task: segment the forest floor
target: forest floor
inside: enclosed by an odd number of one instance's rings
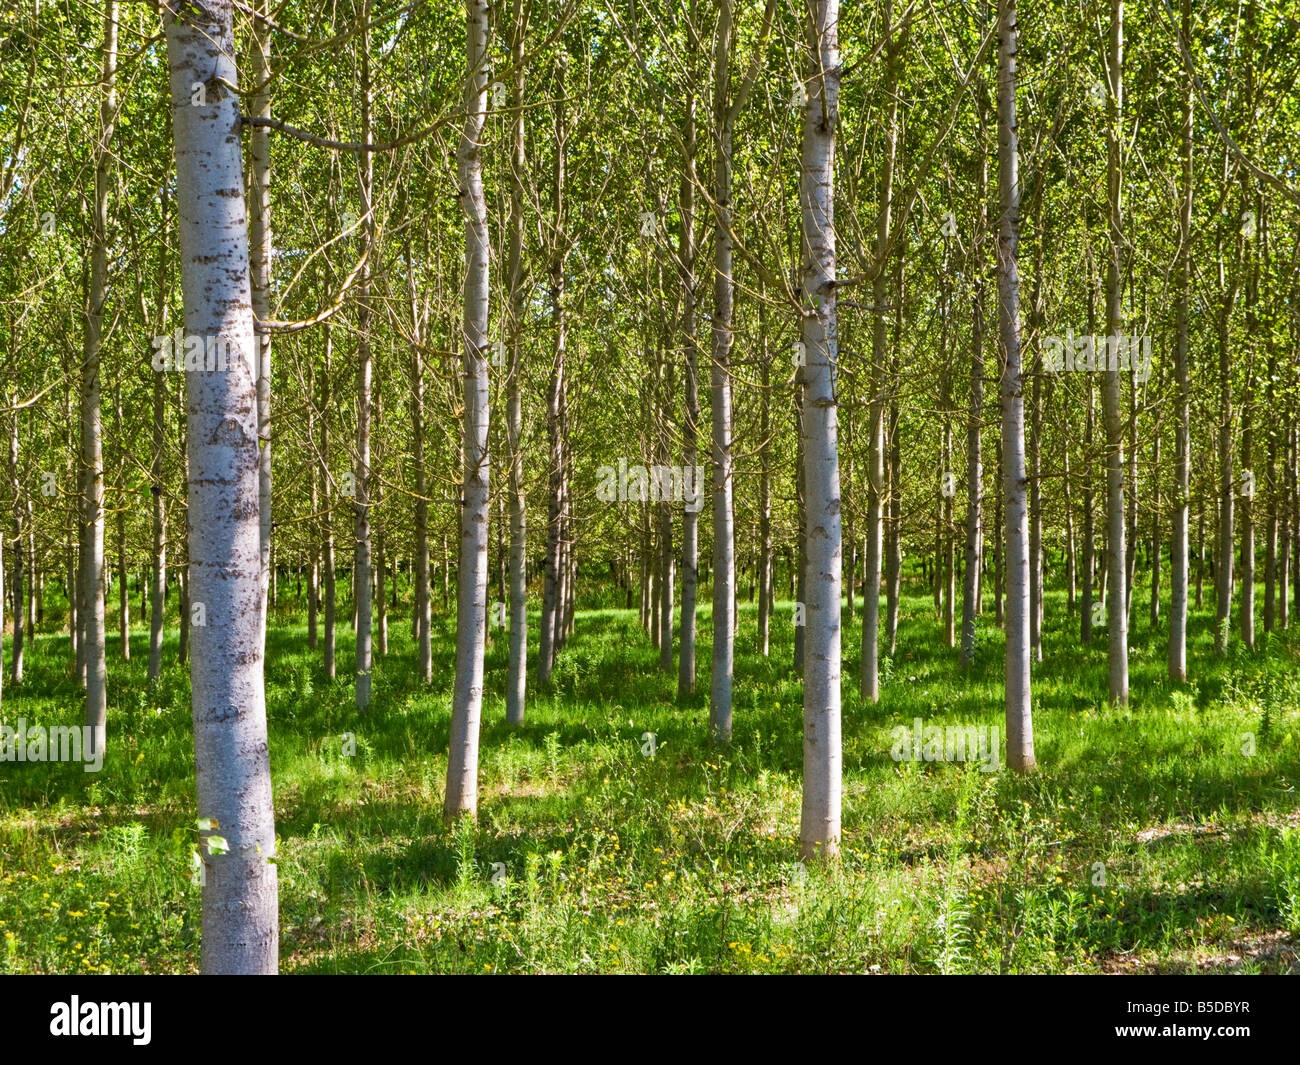
[[[449,732],[454,617],[435,614],[433,690],[417,684],[408,610],[390,618],[390,654],[376,663],[374,709],[358,718],[349,677],[354,635],[342,624],[338,633],[339,680],[326,681],[299,603],[283,603],[272,622],[266,679],[279,854],[282,971],[289,973],[708,972],[1298,972],[1300,964],[1300,630],[1213,658],[1209,596],[1188,627],[1191,684],[1177,689],[1165,679],[1166,627],[1150,630],[1143,588],[1134,592],[1130,707],[1107,708],[1105,631],[1084,649],[1062,592],[1049,595],[1043,657],[1032,679],[1037,771],[1025,777],[961,762],[893,760],[896,726],[1002,725],[1002,633],[981,617],[976,663],[963,677],[919,584],[905,594],[896,655],[883,663],[881,703],[867,707],[857,696],[858,619],[845,626],[843,856],[831,867],[797,863],[801,773],[801,687],[791,668],[792,604],[777,606],[770,659],[754,654],[755,605],[742,602],[736,661],[734,743],[725,754],[707,747],[710,615],[701,609],[698,695],[681,704],[633,610],[582,609],[547,691],[531,683],[525,725],[506,727],[502,686],[508,641],[500,629],[488,654],[477,823],[445,828],[441,815]],[[128,663],[109,637],[109,758],[99,774],[74,763],[0,764],[0,972],[184,973],[197,971],[200,891],[190,868],[197,832],[187,670],[175,664],[175,631],[161,682],[146,681],[147,633],[135,630]],[[66,634],[29,641],[24,683],[3,686],[3,723],[80,724]]]

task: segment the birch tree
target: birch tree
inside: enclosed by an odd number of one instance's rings
[[[186,334],[229,339],[228,369],[193,370],[186,374],[189,529],[189,599],[192,611],[191,680],[199,824],[203,835],[202,971],[206,974],[273,974],[278,968],[276,845],[262,669],[258,419],[254,330],[237,96],[227,87],[237,84],[231,0],[162,0],[170,76],[177,184],[177,214]]]
[[[1123,0],[1112,0],[1109,56],[1106,63],[1108,172],[1107,195],[1109,245],[1106,290],[1107,342],[1105,346],[1106,366],[1102,384],[1103,419],[1106,439],[1107,520],[1106,557],[1108,648],[1108,682],[1110,702],[1118,705],[1127,704],[1129,693],[1127,636],[1126,541],[1124,498],[1124,447],[1118,355],[1123,319],[1123,274],[1121,263],[1124,244],[1122,212],[1122,188],[1123,42]]]
[[[457,641],[450,746],[444,814],[449,819],[476,815],[479,731],[484,681],[484,645],[488,575],[489,471],[489,386],[487,362],[489,299],[489,256],[487,210],[482,174],[482,139],[487,103],[488,6],[486,0],[466,0],[467,72],[464,95],[465,119],[457,153],[461,205],[465,215],[466,276],[463,293],[462,344],[464,409],[462,447],[463,471],[457,587]]]
[[[80,389],[80,547],[77,592],[80,602],[79,620],[83,631],[78,653],[86,688],[85,724],[90,728],[94,750],[103,752],[106,740],[106,695],[104,553],[104,475],[102,436],[101,381],[103,326],[108,289],[108,209],[113,156],[110,150],[117,110],[116,82],[118,27],[118,6],[116,0],[105,0],[99,136],[94,147],[95,187],[91,224],[91,258],[87,296]]]
[[[1002,474],[1005,514],[1005,548],[1006,632],[1005,683],[1008,766],[1023,771],[1035,766],[1031,698],[1030,567],[1024,412],[1024,387],[1020,344],[1018,256],[1020,209],[1016,92],[1017,84],[1018,28],[1016,0],[998,0],[998,94],[997,101],[999,212],[997,247],[997,271],[999,306],[999,333],[1002,361],[1000,390],[1002,411]]]
[[[838,101],[841,72],[838,42],[839,0],[807,0],[805,76],[806,104],[803,111],[800,186],[801,246],[800,279],[800,338],[805,347],[803,435],[807,526],[807,558],[803,714],[803,788],[799,852],[804,859],[832,859],[838,854],[841,820],[841,509],[838,455],[836,245],[834,222],[834,149],[839,118]]]

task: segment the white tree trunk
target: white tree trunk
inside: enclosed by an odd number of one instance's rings
[[[358,275],[357,292],[357,448],[355,486],[355,544],[353,592],[355,642],[355,702],[359,713],[367,711],[372,701],[373,642],[372,615],[372,551],[371,488],[370,483],[373,355],[370,334],[370,268],[368,259]],[[362,255],[367,258],[374,245],[376,228],[373,209],[373,154],[365,152],[359,164],[359,187],[363,242]],[[372,122],[369,53],[369,29],[361,31],[359,44],[361,77],[361,143],[371,142]],[[368,18],[368,3],[362,6],[361,19],[364,24]]]
[[[1103,415],[1106,439],[1107,505],[1107,553],[1108,681],[1110,702],[1119,705],[1128,702],[1127,610],[1124,487],[1124,448],[1119,369],[1111,369],[1110,344],[1104,345],[1107,365],[1102,387]],[[1111,50],[1108,60],[1109,94],[1107,131],[1108,149],[1108,204],[1110,247],[1107,276],[1107,338],[1118,338],[1123,327],[1121,258],[1123,245],[1122,222],[1122,199],[1121,118],[1123,111],[1123,0],[1112,0]]]
[[[732,426],[730,364],[734,286],[732,274],[731,191],[732,118],[730,92],[730,53],[734,29],[732,0],[720,0],[715,45],[714,92],[715,168],[713,195],[716,206],[711,391],[713,479],[713,534],[712,663],[710,701],[710,733],[714,743],[729,745],[732,731],[732,686],[734,662],[734,627],[732,623],[732,591],[735,578],[735,554],[732,497]]]
[[[1188,383],[1189,325],[1188,320],[1191,262],[1190,238],[1193,201],[1193,88],[1190,79],[1184,89],[1182,119],[1182,181],[1179,223],[1179,270],[1176,293],[1175,383],[1175,453],[1171,549],[1171,596],[1169,630],[1168,673],[1172,682],[1183,683],[1187,678],[1186,633],[1188,611],[1188,532],[1190,473],[1190,399]],[[1181,32],[1185,44],[1190,46],[1191,0],[1181,0]]]
[[[106,738],[106,692],[104,570],[104,481],[101,406],[101,338],[108,283],[108,207],[113,156],[109,149],[117,107],[115,87],[118,29],[118,6],[116,0],[106,0],[101,85],[100,135],[95,144],[95,193],[91,231],[91,258],[81,374],[80,405],[80,498],[81,510],[78,594],[82,605],[79,616],[83,637],[78,653],[86,686],[85,724],[90,728],[94,750],[103,751]]]
[[[189,601],[193,614],[191,679],[199,819],[211,819],[211,835],[224,838],[229,851],[203,844],[202,971],[206,974],[272,974],[278,967],[276,844],[262,672],[258,414],[256,398],[256,353],[252,314],[239,121],[239,100],[224,86],[237,84],[231,0],[204,0],[203,8],[168,0],[165,15],[177,173],[178,228],[186,333],[230,338],[229,370],[187,372],[189,531]],[[195,82],[205,84],[206,105],[191,105]]]
[[[489,470],[489,385],[486,356],[489,306],[489,240],[486,203],[482,178],[482,138],[487,102],[486,54],[488,33],[487,0],[467,0],[467,75],[465,91],[465,123],[458,150],[460,198],[465,215],[466,279],[464,288],[463,335],[464,416],[462,454],[464,460],[457,595],[457,654],[444,817],[476,816],[479,730],[483,693],[485,617],[488,578]]]
[[[808,102],[804,111],[800,188],[802,241],[801,266],[801,337],[807,357],[804,372],[804,461],[807,525],[807,562],[803,718],[803,792],[801,814],[800,853],[804,859],[832,859],[838,852],[841,822],[841,508],[838,457],[836,248],[834,225],[834,151],[838,120],[840,65],[837,37],[839,0],[810,0],[805,77]]]
[[[998,141],[1000,214],[997,243],[997,270],[999,301],[999,329],[1003,360],[1000,390],[1002,407],[1002,463],[1006,537],[1006,642],[1005,673],[1007,764],[1014,769],[1025,771],[1035,766],[1031,698],[1030,565],[1025,446],[1023,379],[1020,345],[1018,253],[1020,196],[1018,173],[1018,144],[1016,110],[1018,34],[1016,0],[999,0]]]
[[[147,674],[150,680],[157,680],[161,675],[163,643],[165,632],[165,611],[167,584],[167,549],[166,512],[163,489],[164,455],[168,446],[166,438],[168,386],[166,374],[155,374],[153,383],[151,483],[153,562],[151,569],[150,610],[150,638]],[[166,250],[168,242],[167,224],[164,219],[159,264],[155,316],[155,326],[158,335],[167,335],[167,295]]]
[[[526,162],[526,129],[524,111],[524,42],[529,8],[520,0],[514,2],[511,60],[514,67],[511,96],[511,164],[508,169],[511,211],[508,258],[508,323],[509,367],[507,381],[507,441],[509,468],[509,588],[510,640],[506,687],[506,715],[509,725],[522,725],[525,713],[527,649],[527,579],[526,574],[527,522],[522,439],[522,345],[521,326],[524,310],[523,256],[525,199],[523,179]]]

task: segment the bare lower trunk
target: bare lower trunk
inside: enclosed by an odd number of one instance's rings
[[[506,389],[506,428],[509,470],[508,496],[509,518],[509,593],[510,639],[506,683],[506,720],[512,727],[522,724],[525,715],[527,648],[527,523],[522,434],[522,345],[521,322],[524,310],[523,246],[524,234],[524,169],[526,162],[526,128],[523,106],[524,84],[524,43],[528,7],[520,0],[514,0],[511,53],[514,70],[511,85],[511,163],[508,174],[511,212],[507,269],[508,285],[506,330],[509,362]],[[417,568],[423,565],[421,620],[421,663],[428,658],[427,583],[428,547],[426,534]]]
[[[699,516],[705,488],[693,475],[698,462],[699,418],[699,385],[697,323],[695,198],[697,139],[695,90],[688,86],[683,141],[685,151],[684,168],[679,191],[680,228],[678,258],[682,289],[682,310],[681,327],[684,362],[683,392],[684,396],[683,445],[684,470],[692,477],[693,494],[684,499],[682,519],[682,583],[680,647],[678,667],[678,698],[694,694],[696,687],[697,627],[699,540]],[[692,39],[689,61],[693,70],[696,53]],[[693,23],[697,5],[692,1],[690,10]],[[762,344],[766,345],[766,331],[760,328]],[[761,371],[767,374],[765,351]],[[761,402],[768,403],[765,389]],[[763,447],[762,454],[765,463],[767,450]]]
[[[272,319],[272,271],[273,249],[271,211],[271,163],[270,130],[264,126],[251,126],[249,131],[248,230],[252,308],[257,320]],[[259,451],[259,535],[261,578],[261,645],[265,659],[268,593],[274,579],[271,569],[272,510],[271,421],[271,333],[265,332],[257,335],[257,416]],[[249,51],[253,90],[248,106],[249,117],[269,118],[271,114],[271,45],[269,28],[260,17],[250,18],[251,47]],[[257,14],[268,15],[272,0],[256,0]]]
[[[189,6],[165,14],[177,172],[178,225],[186,333],[231,338],[230,372],[187,373],[189,529],[189,596],[193,617],[192,701],[199,824],[203,837],[202,973],[209,974],[271,974],[278,969],[276,841],[267,740],[260,625],[261,582],[259,512],[259,464],[255,350],[240,147],[238,98],[223,86],[237,84],[231,0],[205,0],[206,15]],[[192,84],[209,78],[207,105],[191,106]]]
[[[1181,157],[1182,161],[1182,180],[1180,201],[1178,270],[1175,303],[1175,444],[1171,541],[1171,597],[1169,623],[1168,674],[1171,681],[1183,684],[1187,679],[1186,633],[1188,613],[1189,549],[1188,527],[1190,482],[1190,397],[1188,381],[1189,329],[1188,320],[1191,268],[1191,226],[1193,199],[1193,87],[1189,79],[1183,90]],[[1181,0],[1181,32],[1184,43],[1190,46],[1191,0]]]
[[[1101,390],[1106,441],[1107,504],[1107,549],[1108,685],[1110,702],[1126,705],[1129,693],[1127,636],[1126,543],[1124,496],[1124,449],[1121,390],[1118,362],[1119,339],[1123,328],[1122,211],[1122,132],[1120,125],[1123,112],[1123,0],[1112,0],[1107,136],[1108,148],[1108,212],[1110,245],[1107,272],[1107,318],[1106,369]]]
[[[732,135],[734,119],[730,90],[730,55],[734,30],[732,0],[721,0],[715,42],[714,81],[714,114],[717,143],[713,193],[716,212],[711,392],[713,478],[713,513],[712,662],[710,701],[710,734],[714,743],[730,744],[732,729],[732,687],[734,656],[733,602],[735,575],[735,541],[732,496],[732,398],[730,360],[734,298],[731,190]]]
[[[838,123],[839,64],[837,0],[810,0],[805,80],[808,100],[804,110],[800,183],[801,231],[801,339],[805,347],[805,476],[807,496],[808,568],[803,706],[803,787],[799,853],[803,859],[833,859],[838,853],[841,822],[841,508],[838,454],[838,415],[835,395],[838,349],[834,215],[834,146]],[[894,28],[887,14],[887,32]]]
[[[372,627],[372,546],[370,482],[371,458],[371,418],[373,361],[370,333],[370,269],[367,261],[358,275],[357,296],[357,441],[355,491],[355,541],[353,603],[355,633],[355,703],[359,712],[366,713],[372,702],[373,638]],[[374,245],[376,226],[372,208],[373,172],[373,153],[365,152],[359,166],[360,209],[363,217],[363,257]],[[368,30],[363,30],[359,46],[361,61],[361,141],[367,144],[371,139],[371,95]],[[368,12],[368,3],[363,6],[363,20]]]
[[[168,446],[166,437],[167,419],[167,374],[155,374],[153,383],[151,484],[153,563],[151,569],[150,641],[147,674],[151,681],[161,676],[165,621],[167,582],[167,547],[166,510],[163,487],[165,452]],[[159,335],[167,335],[167,283],[165,250],[168,239],[167,226],[164,220],[159,261],[155,319]]]
[[[872,321],[872,360],[868,379],[871,392],[868,410],[869,454],[868,465],[868,501],[863,598],[863,614],[860,671],[860,694],[865,702],[879,701],[879,633],[880,589],[882,570],[885,442],[884,403],[888,323],[884,313],[876,313]],[[898,141],[898,71],[901,40],[891,40],[886,61],[884,91],[888,102],[880,173],[875,255],[881,261],[887,255],[891,240],[893,181]],[[886,264],[879,260],[873,286],[873,302],[876,307],[885,307],[888,296]],[[885,15],[886,32],[892,34],[892,0],[887,0]]]
[[[467,75],[464,98],[466,117],[458,152],[462,207],[465,213],[466,277],[464,292],[463,345],[464,402],[463,469],[463,505],[461,509],[457,613],[457,654],[444,817],[476,816],[479,731],[484,681],[484,615],[488,585],[487,555],[490,508],[489,485],[489,384],[486,356],[489,303],[489,254],[487,212],[482,176],[482,139],[487,101],[487,76],[483,61],[488,41],[488,13],[486,0],[467,0]]]
[[[101,345],[104,311],[108,288],[108,210],[113,156],[109,149],[117,108],[115,79],[117,62],[118,10],[117,0],[107,0],[105,7],[103,61],[101,79],[100,135],[95,144],[95,197],[91,231],[91,257],[80,393],[80,461],[81,477],[80,570],[77,590],[82,604],[83,645],[80,649],[86,680],[85,725],[92,729],[93,751],[105,751],[106,724],[105,606],[104,601],[104,484],[101,407]]]
[[[973,278],[970,390],[967,424],[967,500],[961,646],[958,664],[965,669],[974,658],[979,577],[983,541],[982,488],[983,467],[982,463],[981,432],[983,421],[984,323],[983,259],[979,252],[983,247],[986,216],[988,159],[986,151],[980,150],[977,167],[975,232],[972,237],[973,254],[977,256],[972,272]]]
[[[998,141],[1000,215],[997,240],[997,271],[999,306],[999,336],[1003,366],[1001,380],[1004,503],[1006,512],[1006,659],[1005,663],[1007,746],[1007,764],[1023,772],[1035,766],[1030,679],[1031,668],[1030,567],[1025,448],[1023,381],[1020,346],[1018,253],[1019,225],[1018,139],[1016,129],[1018,26],[1015,0],[999,0]]]

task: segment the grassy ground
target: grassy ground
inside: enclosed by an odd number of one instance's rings
[[[267,681],[279,853],[283,972],[922,972],[1273,971],[1295,969],[1300,922],[1300,638],[1213,660],[1209,613],[1195,612],[1189,632],[1191,685],[1174,691],[1165,679],[1165,629],[1148,630],[1143,592],[1135,593],[1130,708],[1107,709],[1104,632],[1085,650],[1061,594],[1048,598],[1044,656],[1033,677],[1038,771],[1026,778],[958,763],[892,761],[891,730],[920,716],[928,724],[1001,725],[1002,633],[981,618],[977,663],[963,679],[919,586],[904,598],[897,656],[884,662],[881,703],[865,707],[856,695],[857,620],[845,627],[843,858],[834,869],[796,864],[801,774],[801,688],[789,667],[793,634],[790,603],[778,607],[770,660],[754,655],[755,608],[743,603],[736,669],[734,746],[724,755],[706,746],[710,619],[701,611],[699,697],[680,705],[632,611],[583,610],[548,691],[531,690],[525,726],[511,732],[503,722],[504,637],[489,652],[477,823],[450,829],[441,822],[453,663],[452,617],[435,617],[434,690],[416,684],[408,613],[392,619],[390,655],[376,667],[374,711],[358,720],[348,679],[325,680],[299,614],[283,610],[271,629]],[[146,636],[136,633],[127,664],[109,639],[111,757],[98,775],[75,764],[0,764],[0,972],[195,972],[198,959],[199,890],[189,871],[196,819],[187,673],[173,663],[155,688],[145,680]],[[29,649],[25,683],[3,688],[4,723],[79,724],[78,690],[69,675],[67,636],[41,635]],[[352,659],[351,630],[340,628],[339,663]]]

